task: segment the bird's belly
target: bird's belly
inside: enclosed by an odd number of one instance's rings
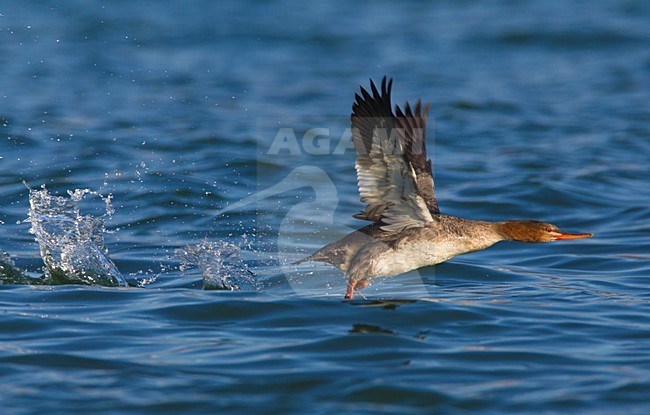
[[[378,276],[392,276],[404,273],[415,269],[440,263],[445,261],[463,252],[455,246],[442,243],[419,243],[415,244],[402,245],[399,249],[386,250],[377,260],[374,267],[373,273]]]

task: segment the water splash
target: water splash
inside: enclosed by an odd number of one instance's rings
[[[184,271],[194,266],[198,267],[202,273],[204,289],[231,290],[249,289],[254,290],[259,290],[258,281],[243,261],[239,257],[240,247],[224,241],[204,241],[196,245],[189,245],[176,250],[175,254],[181,263],[180,270]]]
[[[13,261],[8,253],[0,249],[0,284],[27,284],[30,279],[24,272],[17,267]]]
[[[68,192],[69,197],[50,195],[43,185],[41,189],[29,189],[30,210],[27,221],[32,223],[30,232],[35,235],[46,269],[45,279],[52,284],[68,284],[72,283],[107,286],[128,286],[127,282],[108,256],[108,252],[104,244],[104,219],[114,213],[110,199],[88,189],[79,189]],[[97,217],[81,214],[77,204],[88,195],[99,196],[106,205],[106,213]]]

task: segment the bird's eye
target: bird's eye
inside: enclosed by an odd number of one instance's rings
[[[545,229],[547,233],[548,231],[549,233],[553,231],[554,230],[550,227],[548,227]]]

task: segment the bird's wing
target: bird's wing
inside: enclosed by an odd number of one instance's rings
[[[412,111],[410,105],[406,102],[404,112],[396,105],[396,119],[399,133],[403,135],[403,141],[406,143],[405,148],[405,158],[414,171],[417,192],[424,200],[429,210],[432,214],[439,214],[440,212],[434,192],[434,184],[431,159],[427,159],[426,148],[426,137],[425,137],[427,117],[430,107],[430,103],[425,104],[423,108],[419,99],[415,107],[414,111]]]
[[[367,204],[365,211],[353,216],[357,218],[382,223],[381,228],[387,231],[399,231],[410,228],[425,226],[433,220],[432,215],[439,213],[434,195],[430,161],[426,159],[425,138],[426,116],[429,106],[425,106],[423,112],[419,100],[413,112],[407,103],[404,112],[396,106],[397,116],[393,114],[391,107],[391,95],[392,80],[388,81],[384,76],[380,92],[371,80],[371,94],[361,87],[361,95],[355,94],[356,101],[352,108],[352,139],[356,150],[359,155],[355,164],[361,201]]]

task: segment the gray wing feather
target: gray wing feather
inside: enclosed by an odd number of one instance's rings
[[[379,91],[371,80],[371,94],[361,87],[361,95],[356,94],[351,117],[353,143],[359,155],[355,163],[361,200],[367,204],[365,211],[353,216],[357,218],[382,223],[382,229],[389,231],[398,231],[414,227],[423,227],[433,220],[431,215],[439,213],[433,190],[431,163],[426,158],[424,129],[426,125],[426,113],[429,107],[425,106],[423,113],[419,100],[414,113],[407,103],[404,113],[396,106],[397,117],[393,114],[390,98],[392,83],[384,77]]]

